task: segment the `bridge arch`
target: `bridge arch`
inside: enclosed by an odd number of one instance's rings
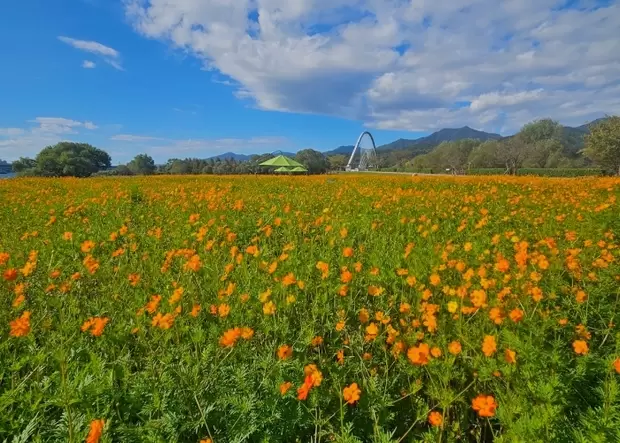
[[[346,167],[347,172],[355,170],[364,171],[371,167],[377,167],[377,156],[376,145],[372,134],[368,131],[364,131],[359,136],[353,150]],[[359,146],[365,135],[371,140],[372,148],[364,149]],[[360,151],[360,161],[358,166],[354,167],[353,163],[355,155],[359,149]]]

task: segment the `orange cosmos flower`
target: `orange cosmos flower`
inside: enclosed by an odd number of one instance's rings
[[[515,308],[509,314],[510,319],[514,322],[517,323],[523,319],[524,317],[524,313],[521,309]]]
[[[441,280],[440,276],[436,274],[432,274],[429,280],[431,285],[436,286],[440,284],[441,282]]]
[[[363,308],[362,308],[359,313],[359,321],[363,324],[368,322],[369,320],[369,313],[367,309]]]
[[[503,316],[500,308],[496,307],[493,307],[489,312],[489,317],[494,323],[498,325],[502,323],[503,321]]]
[[[375,286],[374,285],[370,285],[368,289],[368,294],[372,296],[379,296],[384,293],[384,288]]]
[[[472,408],[477,412],[480,417],[492,417],[495,415],[495,411],[498,406],[493,396],[481,394],[472,400]]]
[[[201,268],[202,267],[202,263],[199,255],[195,254],[194,253],[184,265],[184,270],[189,271],[198,272]]]
[[[157,315],[153,318],[151,323],[153,327],[158,327],[162,329],[166,330],[171,328],[174,322],[174,316],[168,313],[164,315],[157,313]]]
[[[252,328],[246,327],[242,327],[241,330],[241,336],[243,339],[248,340],[252,338],[254,334],[254,330]]]
[[[139,283],[141,279],[140,275],[135,273],[131,273],[133,274],[129,274],[128,279],[132,287],[136,287]]]
[[[7,253],[3,253],[5,252],[1,253],[0,254],[0,266],[1,266],[5,265],[8,261],[10,257],[11,256]]]
[[[586,341],[582,340],[577,340],[572,343],[572,345],[575,353],[579,355],[586,355],[589,351],[588,345]]]
[[[432,357],[437,358],[441,357],[442,353],[440,348],[436,347],[432,347],[434,348],[431,348],[431,353]]]
[[[459,341],[452,341],[448,346],[448,348],[449,352],[453,355],[457,355],[462,352],[462,347]]]
[[[280,346],[278,349],[278,358],[281,360],[285,360],[289,359],[292,355],[293,354],[293,350],[291,346],[285,344],[285,345]]]
[[[82,332],[90,331],[93,336],[98,337],[102,335],[105,327],[108,322],[109,322],[109,318],[105,317],[92,317],[85,321],[81,328]]]
[[[10,336],[15,337],[22,337],[28,335],[30,331],[30,318],[31,314],[30,311],[24,311],[22,315],[18,318],[14,320],[9,323],[10,327]]]
[[[279,390],[282,396],[284,396],[288,391],[291,388],[292,384],[291,382],[285,382],[280,385]]]
[[[505,361],[510,364],[515,364],[516,362],[516,352],[509,349],[506,349],[504,355]]]
[[[276,305],[271,301],[267,301],[263,306],[263,311],[265,315],[274,315],[276,310]]]
[[[323,378],[321,371],[319,370],[315,364],[309,364],[304,367],[304,375],[307,377],[311,377],[312,387],[316,387],[320,386]]]
[[[371,322],[366,328],[366,333],[365,340],[368,341],[374,340],[377,337],[379,330],[377,326],[374,322]]]
[[[297,399],[300,400],[306,400],[313,385],[312,377],[310,375],[306,376],[305,380],[302,386],[298,389],[297,393],[298,393]]]
[[[320,336],[315,336],[311,341],[311,345],[314,347],[320,346],[323,342],[323,338]]]
[[[85,240],[81,245],[81,251],[85,253],[87,253],[91,252],[94,247],[96,246],[95,242],[94,242],[90,240]]]
[[[428,419],[429,423],[433,426],[437,427],[441,426],[443,422],[443,418],[441,413],[437,411],[433,411],[429,413]]]
[[[200,443],[213,443],[213,440],[211,438],[208,438],[200,440]]]
[[[73,234],[70,232],[64,232],[63,237],[62,235],[63,240],[68,241],[72,240]]]
[[[407,356],[411,363],[415,365],[427,365],[430,360],[430,349],[427,343],[421,343],[419,346],[410,348],[407,353]]]
[[[354,253],[354,252],[353,248],[349,247],[345,247],[343,250],[343,256],[347,258],[353,257]]]
[[[18,273],[16,269],[12,268],[5,270],[3,274],[3,278],[7,281],[13,281],[17,279],[18,275]]]
[[[620,358],[616,358],[613,363],[613,366],[615,370],[619,375],[620,373]]]
[[[229,315],[230,311],[230,306],[227,304],[223,303],[218,306],[218,316],[222,318],[223,318]]]
[[[195,318],[196,317],[199,315],[201,308],[202,307],[198,304],[194,304],[190,313],[191,316]]]
[[[482,348],[482,350],[485,355],[485,356],[490,357],[497,351],[497,345],[496,340],[494,336],[486,335],[483,341]]]
[[[356,403],[360,399],[361,391],[356,383],[352,383],[352,384],[348,386],[343,389],[343,398],[348,404],[352,405]]]
[[[341,272],[341,282],[347,284],[345,283],[349,283],[352,280],[353,276],[353,274],[349,271],[346,269]]]
[[[161,296],[159,295],[152,295],[150,301],[146,304],[145,309],[149,314],[153,314],[157,309],[161,300]]]
[[[184,288],[182,287],[177,287],[173,292],[173,294],[169,297],[168,302],[171,305],[178,303],[181,299],[184,293]]]
[[[316,263],[316,269],[318,269],[322,273],[321,277],[322,279],[326,279],[328,277],[329,273],[329,266],[327,263],[320,261]]]
[[[227,347],[232,347],[241,336],[241,328],[233,328],[224,332],[223,336],[220,339],[220,345]]]
[[[337,361],[340,365],[344,364],[344,350],[341,349],[337,351],[336,357]],[[620,359],[617,360],[620,361]]]
[[[297,281],[293,273],[291,272],[284,276],[282,280],[282,284],[285,286],[289,286],[293,285],[297,283]]]
[[[587,294],[582,290],[578,290],[575,297],[577,302],[578,303],[584,303],[587,299]]]
[[[89,432],[86,439],[85,443],[98,443],[102,435],[105,423],[103,419],[99,419],[91,421],[90,426]]]

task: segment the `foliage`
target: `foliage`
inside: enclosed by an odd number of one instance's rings
[[[614,116],[599,122],[590,129],[591,133],[586,136],[586,147],[584,151],[585,155],[600,166],[613,173],[620,175],[620,116]]]
[[[134,159],[127,164],[127,168],[135,175],[149,175],[153,174],[156,170],[156,166],[154,161],[152,157],[147,154],[139,154],[134,157]]]
[[[329,164],[329,169],[332,170],[344,170],[348,162],[349,158],[344,155],[338,154],[339,155],[335,155],[329,156],[327,157]]]
[[[371,174],[298,177],[145,177],[0,181],[0,411],[0,441],[80,442],[103,433],[101,442],[198,442],[209,438],[216,442],[400,441],[555,442],[620,441],[620,337],[617,314],[620,301],[619,178],[548,179],[533,177],[419,177]]]
[[[308,172],[312,174],[319,174],[327,172],[329,170],[330,166],[328,159],[322,153],[312,149],[306,149],[298,152],[295,157],[296,161],[304,165]]]
[[[597,176],[602,176],[602,171],[597,168],[521,168],[519,171],[519,175],[543,176],[548,177],[574,177]],[[473,168],[468,171],[468,175],[501,175],[506,173],[505,169],[501,168]]]
[[[80,177],[87,177],[101,170],[109,168],[111,164],[111,158],[107,153],[88,144],[82,143],[69,142],[65,141],[52,146],[48,146],[38,153],[35,159],[25,158],[21,158],[13,163],[13,170],[21,175],[57,177],[67,176]]]

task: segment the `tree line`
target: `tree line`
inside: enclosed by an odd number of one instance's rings
[[[543,119],[526,124],[516,135],[499,140],[480,141],[468,139],[441,143],[430,152],[416,156],[404,164],[413,170],[439,172],[448,170],[456,174],[464,174],[470,169],[493,168],[503,168],[506,174],[517,174],[520,168],[582,168],[596,166],[610,174],[620,174],[620,117],[615,116],[604,119],[591,126],[583,141],[583,146],[572,138],[572,134],[567,134],[558,122],[550,119]]]
[[[576,168],[597,166],[607,173],[620,175],[620,117],[614,115],[592,125],[582,144],[575,141],[573,135],[566,133],[558,122],[550,119],[539,120],[527,124],[515,135],[499,140],[482,141],[469,139],[441,143],[431,150],[408,159],[406,151],[379,152],[379,167],[404,166],[414,171],[437,172],[448,170],[456,174],[464,174],[470,169],[501,168],[508,174],[517,174],[520,168]],[[20,158],[12,163],[12,170],[21,176],[43,176],[54,177],[63,176],[86,177],[93,175],[205,174],[266,174],[274,169],[259,165],[275,154],[254,155],[247,161],[238,161],[233,158],[220,159],[174,158],[159,166],[148,154],[139,154],[127,164],[111,167],[111,157],[104,151],[85,143],[61,142],[55,145],[46,147],[34,158]],[[335,170],[343,170],[348,160],[348,156],[342,155],[326,156],[322,153],[311,149],[305,149],[295,154],[295,160],[302,164],[313,175]]]

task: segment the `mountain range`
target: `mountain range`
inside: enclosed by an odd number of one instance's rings
[[[511,137],[504,137],[498,134],[480,131],[467,126],[459,128],[445,128],[437,131],[427,136],[415,139],[399,139],[387,144],[382,145],[377,147],[377,150],[385,152],[394,151],[406,151],[410,154],[422,154],[430,151],[434,147],[443,142],[448,142],[466,139],[477,139],[482,141],[493,140],[498,140]],[[564,126],[564,137],[573,145],[577,147],[583,146],[583,138],[589,131],[589,127],[604,119],[602,118],[577,127]],[[237,161],[249,161],[253,155],[238,154],[233,152],[228,152],[209,158],[215,160],[233,159]],[[344,145],[322,153],[327,156],[340,155],[348,156],[353,152],[354,145]],[[291,157],[295,156],[295,153],[289,152],[282,152],[282,154]]]

